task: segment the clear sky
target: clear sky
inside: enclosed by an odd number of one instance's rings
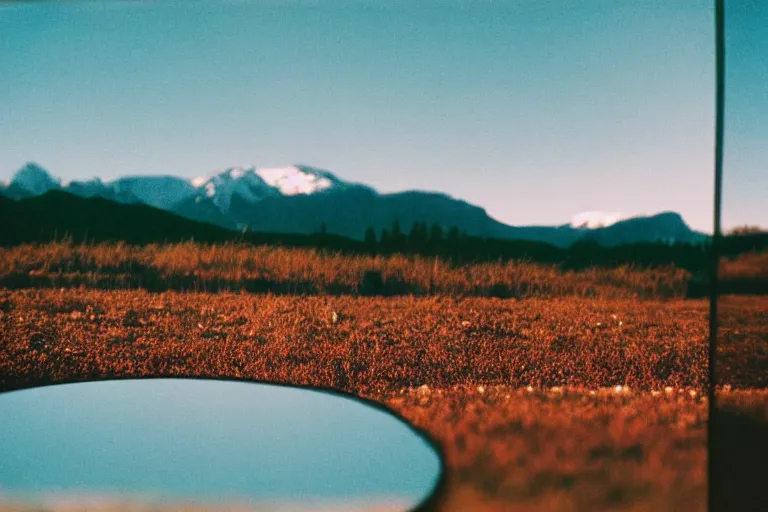
[[[725,132],[722,219],[724,229],[736,225],[757,225],[768,229],[768,3],[763,0],[726,0],[726,63]]]
[[[493,217],[512,225],[566,223],[578,212],[597,210],[635,214],[678,210],[693,228],[712,232],[714,110],[714,12],[712,0],[603,1],[337,1],[321,2],[272,0],[260,2],[67,2],[0,6],[0,179],[6,180],[27,161],[35,161],[65,180],[156,173],[195,177],[238,165],[272,167],[298,163],[329,169],[343,179],[366,183],[385,193],[409,189],[438,190],[486,208]],[[734,54],[730,85],[750,88],[752,95],[730,105],[732,144],[744,150],[727,152],[726,220],[732,223],[768,224],[768,214],[751,179],[765,169],[766,112],[765,82],[752,76],[760,54],[768,54],[764,27],[758,41],[736,39],[742,62]],[[757,33],[759,22],[746,13],[741,22]]]

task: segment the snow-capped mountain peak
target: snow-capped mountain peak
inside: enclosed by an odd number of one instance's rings
[[[236,168],[232,168],[227,171],[229,175],[230,178],[235,180],[239,179],[245,175],[247,171],[243,168],[237,167]]]
[[[629,217],[623,213],[615,212],[588,211],[579,213],[573,216],[570,223],[571,227],[576,228],[595,229],[610,226]]]
[[[605,246],[645,242],[700,242],[704,235],[692,231],[677,212],[664,212],[651,216],[629,216],[618,212],[584,211],[573,216],[569,225],[547,226],[509,226],[489,217],[483,209],[438,193],[411,191],[392,194],[380,194],[370,187],[342,180],[327,170],[297,164],[280,167],[231,167],[218,171],[215,175],[190,179],[164,175],[128,176],[106,181],[97,178],[63,184],[37,164],[29,163],[17,172],[8,187],[0,187],[0,195],[15,200],[21,200],[53,190],[63,190],[82,197],[98,197],[122,203],[140,203],[173,212],[184,217],[234,229],[245,227],[258,231],[292,233],[313,233],[326,221],[328,232],[356,238],[362,237],[367,228],[385,229],[397,218],[403,227],[417,221],[444,226],[454,226],[476,236],[538,241],[566,247],[577,241],[593,241]]]
[[[199,178],[194,179],[191,183],[199,190],[198,199],[203,195],[211,200],[221,212],[226,214],[229,210],[232,198],[236,195],[250,202],[255,202],[268,197],[279,195],[279,192],[268,184],[256,173],[254,168],[233,167],[226,169],[220,173],[204,180]]]
[[[201,187],[208,181],[209,177],[203,176],[198,176],[200,177],[191,178],[190,183],[194,188],[198,189]]]
[[[196,202],[207,200],[211,201],[221,213],[228,214],[233,196],[238,196],[247,202],[257,202],[265,198],[301,195],[308,195],[347,185],[327,171],[306,166],[295,165],[280,167],[233,167],[227,168],[210,177],[199,177],[189,180],[190,185],[196,189]]]
[[[269,185],[279,190],[282,195],[310,194],[331,188],[335,184],[329,177],[319,173],[313,172],[309,172],[296,166],[287,166],[289,167],[267,168],[256,169],[256,173]]]

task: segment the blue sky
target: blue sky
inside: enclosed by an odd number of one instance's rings
[[[383,192],[411,189],[438,190],[486,208],[493,217],[511,224],[560,224],[589,209],[639,214],[678,210],[694,228],[712,231],[714,111],[714,12],[711,0],[649,1],[369,1],[271,1],[255,2],[67,2],[0,6],[0,179],[6,180],[27,161],[36,161],[64,180],[156,173],[195,177],[235,165],[278,166],[297,163],[327,168],[345,180],[368,183]],[[725,224],[768,224],[768,214],[752,181],[765,170],[765,118],[768,102],[759,88],[768,78],[758,55],[768,53],[765,31],[746,11],[739,22],[763,39],[735,39],[729,85],[751,88],[751,96],[729,104],[729,143],[740,150],[726,152]]]
[[[768,228],[768,59],[768,3],[760,0],[728,0],[726,18],[726,69],[725,132],[722,219],[724,227],[746,224]]]

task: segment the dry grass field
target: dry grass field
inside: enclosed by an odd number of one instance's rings
[[[441,446],[446,462],[446,485],[435,511],[490,510],[702,510],[706,509],[708,301],[631,295],[650,273],[625,269],[620,279],[606,271],[556,275],[546,295],[519,300],[446,293],[441,287],[424,296],[366,297],[351,295],[313,295],[176,292],[154,293],[139,289],[100,290],[83,287],[0,289],[0,388],[7,390],[48,383],[109,378],[150,377],[224,377],[334,389],[380,402],[428,433]],[[727,297],[722,307],[723,340],[720,361],[723,416],[718,420],[723,436],[716,455],[730,471],[721,475],[733,493],[729,510],[749,510],[756,489],[764,489],[759,459],[766,453],[768,335],[768,297]],[[278,260],[305,269],[286,271],[286,276],[342,280],[349,275],[352,287],[362,272],[351,263],[381,265],[381,273],[426,284],[427,276],[403,270],[426,262],[405,259],[314,262],[317,255],[301,253],[303,263]],[[545,267],[509,265],[443,270],[474,278],[462,290],[471,289],[479,280],[527,274]],[[45,249],[3,254],[3,269],[40,270],[39,261],[55,261]],[[571,293],[589,279],[607,284],[596,294]],[[281,252],[264,250],[263,258]],[[51,264],[46,271],[62,270]]]
[[[670,267],[648,270],[624,266],[613,269],[587,269],[580,271],[562,271],[555,266],[526,262],[491,263],[456,266],[438,258],[408,257],[399,255],[374,257],[323,254],[315,250],[272,247],[255,247],[237,244],[212,245],[190,243],[138,246],[120,244],[78,245],[62,242],[42,245],[23,245],[11,248],[0,248],[0,285],[8,288],[85,286],[100,289],[133,289],[139,287],[153,291],[240,291],[296,294],[429,295],[516,297],[559,297],[568,296],[617,298],[638,297],[684,297],[690,274],[683,270]]]
[[[722,258],[719,271],[722,283],[722,289],[729,293],[759,294],[764,295],[768,294],[768,251],[760,252],[752,251],[730,258]]]
[[[742,278],[761,279],[768,278],[768,252],[750,252],[731,259],[724,258],[721,264],[721,271],[726,278]]]

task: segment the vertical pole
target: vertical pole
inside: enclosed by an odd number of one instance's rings
[[[708,381],[708,411],[709,415],[708,428],[708,500],[711,510],[715,510],[719,503],[717,494],[715,472],[717,461],[712,447],[716,441],[716,403],[715,388],[717,383],[716,376],[718,309],[719,288],[718,283],[718,267],[721,241],[722,237],[721,226],[722,181],[723,165],[723,143],[725,76],[725,0],[715,0],[716,83],[715,116],[715,144],[714,222],[713,237],[711,246],[710,305],[710,328]]]

